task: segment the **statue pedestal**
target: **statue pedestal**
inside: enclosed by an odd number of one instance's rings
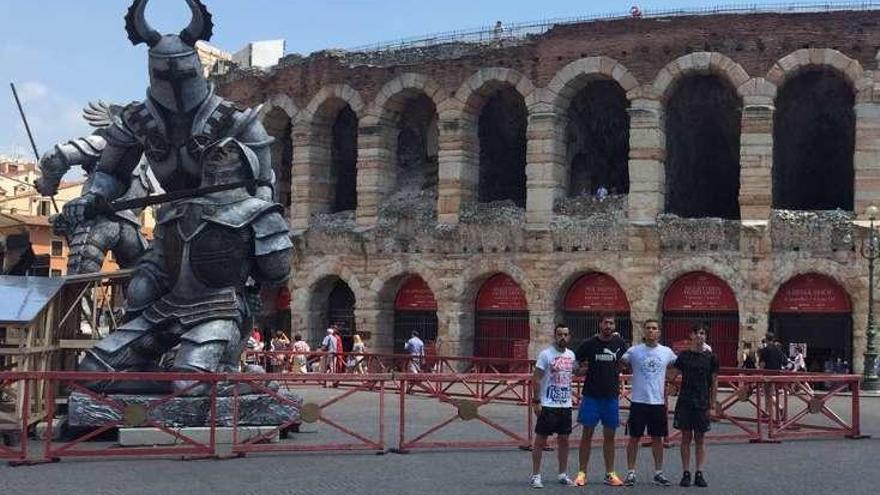
[[[150,409],[153,404],[163,400],[167,396],[118,394],[107,395],[107,403],[80,392],[71,392],[68,401],[68,424],[73,427],[98,427],[117,422],[128,427],[149,426],[145,421],[152,421],[174,427],[199,427],[210,426],[211,412],[211,400],[209,396],[189,397],[174,397]],[[247,394],[238,396],[238,426],[275,426],[293,421],[299,423],[303,398],[289,391],[277,391],[278,395],[287,399],[293,403],[282,402],[276,397],[262,393]],[[216,427],[228,427],[233,426],[234,396],[217,396]],[[122,406],[114,408],[109,402]]]

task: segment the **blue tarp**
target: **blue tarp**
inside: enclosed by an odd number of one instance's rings
[[[31,322],[48,303],[64,284],[64,279],[60,278],[12,276],[0,276],[0,325],[11,326],[24,326]]]

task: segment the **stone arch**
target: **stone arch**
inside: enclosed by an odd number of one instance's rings
[[[859,62],[834,49],[801,48],[779,59],[770,69],[765,76],[766,80],[780,88],[790,79],[804,70],[811,68],[828,68],[840,74],[852,87],[856,95],[856,102],[869,100],[871,96],[869,90],[871,86],[864,69]]]
[[[510,276],[522,289],[525,295],[529,311],[545,311],[545,299],[539,288],[534,284],[526,271],[511,261],[494,260],[490,261],[478,260],[463,269],[460,275],[453,285],[451,294],[459,294],[455,302],[464,308],[468,308],[473,311],[475,299],[484,282],[494,275],[500,273]]]
[[[646,289],[653,297],[657,315],[661,315],[663,299],[667,289],[681,276],[691,272],[702,271],[715,276],[724,281],[736,295],[738,311],[741,319],[746,311],[745,302],[748,296],[747,292],[748,286],[745,280],[736,269],[734,264],[704,256],[674,261],[665,266],[661,267],[660,276],[655,278],[652,284],[645,284]],[[643,290],[642,297],[646,296]]]
[[[860,270],[848,266],[831,260],[818,258],[810,260],[809,264],[787,264],[773,271],[768,292],[764,293],[765,298],[761,302],[766,312],[769,312],[773,299],[783,285],[796,276],[809,274],[813,273],[829,277],[849,294],[852,306],[852,311],[854,316],[858,313],[867,311],[868,304],[858,295],[867,292],[867,279],[861,276]]]
[[[411,276],[418,276],[427,284],[434,296],[437,306],[435,323],[438,334],[443,340],[448,340],[448,320],[438,316],[448,309],[448,304],[440,280],[432,270],[420,262],[410,261],[397,261],[382,269],[373,279],[368,290],[370,299],[366,304],[375,316],[375,324],[377,339],[374,339],[374,346],[388,351],[399,350],[394,348],[393,341],[396,314],[395,305],[395,299],[404,282]]]
[[[292,281],[293,290],[292,295],[292,331],[303,335],[306,340],[315,343],[323,337],[323,311],[322,298],[326,299],[336,281],[345,282],[354,295],[356,315],[365,300],[365,292],[354,273],[347,267],[337,262],[329,262],[320,265],[304,279]]]
[[[737,90],[751,79],[743,68],[728,58],[718,53],[700,52],[680,57],[662,69],[654,82],[654,88],[664,104],[665,140],[665,211],[688,218],[715,217],[738,220],[740,216],[739,192],[740,186],[740,145],[743,99]]]
[[[663,101],[667,100],[678,82],[685,76],[692,74],[715,74],[724,80],[735,90],[750,80],[750,77],[743,67],[725,55],[715,52],[695,52],[680,57],[672,61],[659,71],[653,82],[653,86],[656,93]]]
[[[454,93],[455,98],[460,104],[457,110],[464,116],[475,122],[479,116],[479,112],[487,96],[499,87],[508,85],[514,88],[527,103],[535,89],[535,87],[528,77],[516,70],[501,67],[481,68],[466,80]]]
[[[555,74],[547,87],[550,92],[550,103],[556,113],[560,115],[564,114],[572,98],[589,83],[597,79],[607,79],[614,80],[631,97],[631,91],[638,87],[639,83],[634,74],[622,64],[611,58],[602,56],[587,57],[572,61]]]
[[[369,106],[360,122],[360,133],[363,137],[360,143],[358,168],[362,170],[374,170],[374,180],[370,183],[364,183],[361,188],[363,193],[376,195],[376,200],[369,203],[378,205],[386,195],[407,186],[423,190],[435,190],[438,182],[439,142],[439,118],[438,109],[447,98],[447,94],[435,81],[424,75],[415,73],[404,73],[386,83]],[[359,222],[370,225],[378,214],[378,208],[361,211]]]
[[[289,95],[282,93],[276,93],[267,97],[260,109],[260,118],[263,119],[272,110],[277,108],[283,111],[287,116],[293,122],[297,119],[300,109]]]
[[[355,120],[363,115],[364,104],[360,94],[349,86],[344,84],[333,84],[322,87],[299,114],[294,124],[294,153],[293,201],[297,206],[293,219],[294,227],[306,228],[312,214],[330,210],[335,201],[336,182],[331,171],[333,159],[333,132],[334,124],[342,112],[352,112]],[[351,171],[346,170],[346,175],[352,175]]]
[[[284,205],[288,218],[293,207],[292,200],[293,143],[293,124],[296,119],[299,109],[288,95],[277,93],[268,97],[260,109],[260,118],[267,133],[275,139],[271,146],[272,160],[272,165],[275,176],[275,201]]]
[[[558,275],[556,283],[547,288],[546,300],[552,300],[552,308],[555,313],[560,313],[567,293],[571,287],[581,276],[593,272],[600,272],[613,276],[632,304],[631,289],[627,284],[629,277],[619,278],[614,275],[620,272],[620,261],[616,259],[598,259],[594,260],[585,260],[571,261],[563,265],[554,272]]]

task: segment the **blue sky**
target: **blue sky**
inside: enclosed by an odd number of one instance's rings
[[[57,141],[88,133],[89,129],[80,118],[80,110],[88,101],[97,99],[122,103],[143,98],[147,82],[145,45],[131,46],[126,37],[123,18],[130,0],[0,0],[0,116],[0,154],[32,155],[8,86],[9,80],[16,83],[41,153]],[[216,21],[212,44],[233,52],[252,40],[284,38],[287,42],[287,51],[306,54],[325,48],[338,47],[343,48],[425,34],[492,25],[497,20],[507,23],[539,20],[549,18],[625,12],[636,2],[643,9],[661,9],[711,6],[726,3],[685,0],[637,1],[589,0],[449,0],[442,1],[371,0],[205,0]],[[151,0],[147,10],[149,22],[161,32],[179,32],[190,20],[184,0]]]

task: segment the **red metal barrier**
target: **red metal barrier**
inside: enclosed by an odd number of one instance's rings
[[[405,453],[415,449],[525,447],[529,445],[532,426],[532,414],[529,406],[531,394],[531,375],[469,375],[412,374],[401,377],[403,386],[399,390],[399,418],[398,445],[394,452]],[[408,435],[407,424],[412,422],[416,418],[408,412],[407,402],[425,398],[405,393],[410,382],[440,403],[453,408],[452,414],[439,422],[431,425],[416,435]],[[451,440],[429,440],[429,438],[453,424],[476,420],[488,426],[489,430],[502,434],[504,440],[479,440],[473,439]],[[497,418],[493,419],[488,413],[479,410],[493,403],[499,403],[503,406],[514,410],[513,415],[525,416],[521,424],[512,426],[503,424]],[[447,392],[454,384],[472,390],[492,390],[476,400],[459,399],[454,397]],[[520,399],[514,403],[507,401],[502,403],[497,399],[512,394]],[[487,378],[493,381],[489,388],[483,383]]]
[[[0,441],[0,459],[6,459],[12,461],[22,461],[28,457],[28,426],[30,422],[30,388],[29,383],[23,373],[9,372],[1,372],[0,377],[0,393],[5,392],[11,394],[22,393],[21,401],[12,400],[8,402],[14,410],[19,403],[23,405],[21,411],[4,412],[0,413],[0,420],[4,425],[8,437],[14,437],[18,444],[17,448],[4,446]],[[18,391],[11,391],[14,386]]]
[[[320,403],[310,402],[302,405],[302,421],[309,423],[323,423],[357,441],[356,442],[338,443],[313,443],[307,444],[289,443],[267,444],[260,443],[293,425],[295,421],[286,422],[259,436],[246,440],[240,441],[237,434],[239,418],[237,407],[233,417],[233,452],[242,454],[250,452],[298,452],[319,451],[370,450],[385,453],[384,433],[385,429],[385,384],[388,379],[387,375],[359,375],[357,379],[359,383],[337,396]],[[360,392],[378,392],[377,428],[378,433],[376,438],[371,438],[358,431],[354,426],[347,426],[329,417],[326,413],[329,408]],[[235,396],[237,400],[239,387],[243,384],[247,384],[283,403],[293,403],[290,399],[266,387],[263,383],[268,379],[288,388],[292,385],[306,383],[310,381],[332,381],[338,375],[328,374],[315,376],[271,374],[273,375],[239,375],[232,377],[231,381],[235,384]],[[359,409],[359,413],[367,412]],[[353,385],[349,379],[348,384]]]
[[[128,407],[117,398],[87,389],[86,383],[105,380],[148,381],[194,380],[194,374],[182,373],[0,372],[2,390],[21,389],[25,405],[34,400],[33,390],[42,391],[40,396],[48,405],[46,439],[34,442],[28,438],[28,427],[34,420],[25,409],[16,428],[22,436],[18,447],[0,447],[0,457],[14,463],[51,461],[66,457],[165,456],[216,456],[229,451],[240,456],[252,452],[295,452],[357,450],[385,452],[386,415],[385,406],[386,392],[396,390],[398,397],[399,428],[396,450],[520,447],[530,444],[534,419],[530,406],[531,374],[448,374],[430,373],[408,374],[199,374],[197,384],[209,385],[210,417],[210,437],[202,442],[149,417],[149,412],[186,393],[188,389],[156,397],[142,407],[133,420]],[[832,437],[860,438],[859,376],[804,373],[774,373],[763,375],[748,373],[720,375],[721,394],[716,426],[706,437],[710,441],[778,442],[786,439]],[[327,426],[313,442],[299,443],[309,436],[270,445],[262,442],[294,425],[294,419],[252,438],[239,438],[240,417],[237,407],[240,387],[247,385],[282,404],[290,404],[292,399],[265,384],[271,380],[302,395],[315,394],[301,409],[303,422]],[[76,390],[109,407],[119,415],[72,440],[52,441],[52,420],[56,417],[55,401],[58,391]],[[101,445],[92,441],[102,434],[123,426],[149,426],[175,438],[181,445],[164,447],[127,447]],[[233,389],[232,445],[219,449],[216,436],[218,399],[220,387]],[[375,417],[360,401],[355,408],[347,407],[355,395],[377,402]],[[622,376],[623,386],[621,409],[626,409],[628,376]],[[338,410],[359,421],[335,418]],[[673,432],[667,440],[672,444],[679,439],[679,432]],[[345,441],[331,441],[331,434],[342,436]],[[827,390],[816,390],[820,384],[829,386]]]

